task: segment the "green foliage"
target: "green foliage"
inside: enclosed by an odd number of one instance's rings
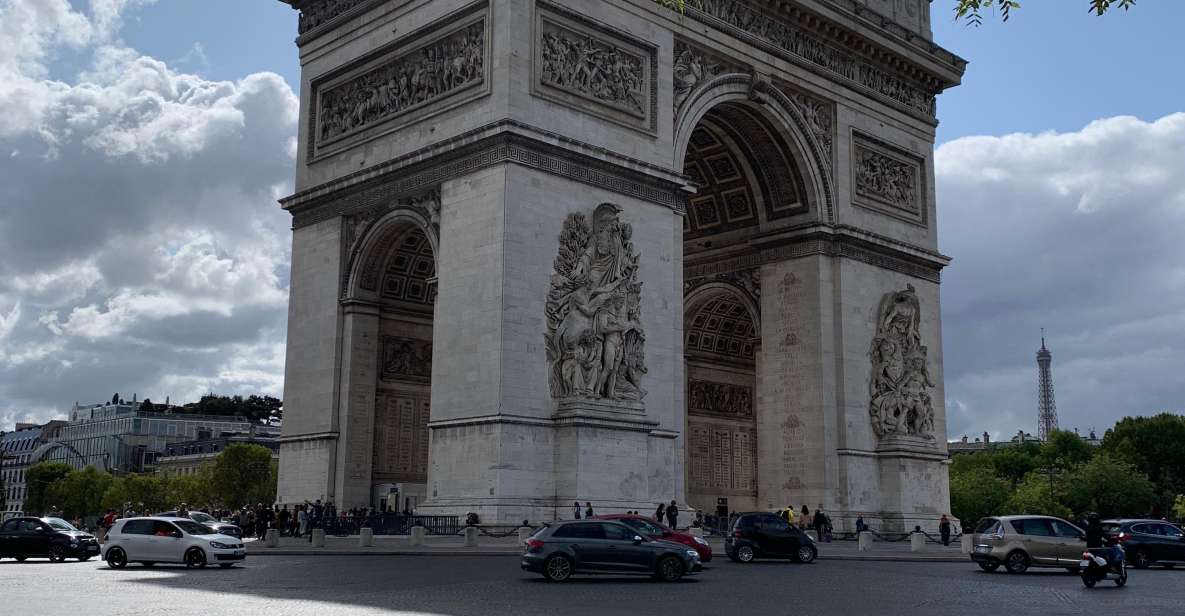
[[[1104,435],[1101,449],[1114,458],[1132,464],[1153,482],[1157,504],[1166,509],[1172,505],[1174,496],[1185,493],[1185,416],[1168,413],[1164,413],[1149,417],[1125,417]]]
[[[1019,9],[1021,5],[1018,0],[956,0],[954,11],[956,20],[965,19],[968,24],[978,26],[982,24],[982,12],[995,9],[999,11],[1002,21],[1008,21],[1013,9]],[[1111,7],[1118,7],[1127,10],[1136,4],[1136,0],[1089,0],[1088,10],[1098,16],[1105,14]]]
[[[274,502],[276,489],[275,472],[271,450],[259,445],[235,443],[226,447],[215,459],[211,467],[211,474],[218,479],[212,486],[213,496],[223,505],[233,509],[248,505]]]
[[[152,412],[157,410],[154,404],[147,398],[139,404],[138,410],[144,412]]]
[[[1006,479],[996,476],[990,466],[981,466],[965,472],[952,473],[950,483],[951,512],[967,526],[971,526],[978,520],[987,516],[1002,513],[1004,505],[1008,499],[1012,486]],[[980,456],[962,456],[967,459]]]
[[[1008,480],[1011,487],[1015,487],[1026,475],[1036,469],[1038,465],[1038,458],[1033,452],[1038,450],[1031,448],[1024,449],[1019,448],[1003,448],[994,453],[990,460],[996,475]]]
[[[55,507],[67,518],[83,517],[99,514],[103,496],[112,482],[112,478],[109,474],[96,470],[92,465],[80,470],[72,470],[67,474],[49,485],[45,492],[45,504],[50,508]]]
[[[1038,462],[1040,466],[1052,466],[1060,468],[1071,468],[1076,467],[1090,460],[1094,452],[1093,447],[1073,432],[1056,430],[1052,432],[1045,443],[1041,447]]]
[[[241,416],[255,423],[263,424],[272,421],[279,421],[281,417],[282,401],[276,398],[269,396],[252,395],[245,398],[241,396],[221,396],[210,393],[203,396],[198,402],[187,404],[171,411],[180,414],[196,414],[226,416]]]
[[[1185,520],[1185,494],[1181,495],[1177,495],[1173,505],[1173,513],[1177,521]]]
[[[151,474],[130,474],[114,479],[104,494],[101,503],[102,510],[111,509],[122,512],[126,504],[130,504],[137,511],[146,514],[156,513],[174,507],[168,497],[169,481],[163,477]]]
[[[27,489],[24,505],[25,513],[29,515],[41,515],[49,508],[45,498],[48,488],[55,482],[69,474],[73,469],[67,464],[59,462],[43,462],[31,465],[25,473]]]
[[[1023,514],[1048,515],[1069,518],[1074,513],[1064,504],[1066,495],[1062,478],[1055,473],[1053,478],[1052,489],[1049,474],[1038,471],[1029,474],[1016,487],[1005,504],[1005,509],[1008,514]]]
[[[1096,512],[1105,517],[1141,517],[1147,515],[1153,500],[1153,483],[1131,464],[1113,459],[1103,451],[1073,472],[1067,481],[1064,501],[1076,512]]]
[[[216,504],[213,488],[214,480],[209,467],[205,467],[197,474],[172,477],[167,484],[167,500],[170,509],[184,503],[193,508],[200,508]]]

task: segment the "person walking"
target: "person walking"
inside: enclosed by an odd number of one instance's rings
[[[864,532],[867,528],[862,515],[858,515],[856,522],[856,533]]]
[[[297,531],[298,531],[297,537],[303,537],[308,530],[309,523],[307,507],[307,503],[299,506],[297,515],[298,525]]]
[[[592,519],[594,516],[594,511],[591,502],[586,501],[586,505],[585,516],[586,519]]]
[[[812,520],[809,508],[804,504],[801,510],[801,518],[803,526],[811,526]]]
[[[654,518],[656,522],[663,523],[665,516],[665,503],[660,503],[655,511]]]
[[[678,510],[675,499],[671,499],[673,500],[667,505],[666,512],[669,527],[673,530],[677,530],[678,516]]]
[[[949,546],[951,534],[951,523],[945,514],[943,514],[940,519],[939,528],[940,535],[943,546]]]
[[[578,501],[574,501],[573,509],[574,519],[578,520],[581,519],[581,506]]]
[[[793,506],[788,504],[785,509],[780,512],[781,517],[791,526],[795,525],[796,514],[795,510]]]
[[[812,521],[812,525],[816,532],[816,536],[819,541],[823,541],[825,537],[826,517],[823,512],[821,506],[816,508]]]

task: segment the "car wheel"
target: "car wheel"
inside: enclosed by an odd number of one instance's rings
[[[1008,572],[1014,574],[1022,574],[1030,567],[1030,560],[1027,554],[1020,550],[1016,550],[1007,556],[1005,567]]]
[[[798,563],[805,564],[811,563],[817,556],[817,549],[812,546],[804,545],[799,547],[795,554],[795,559]]]
[[[24,562],[27,558],[27,556],[23,555],[19,555],[14,557],[14,559],[18,562]]]
[[[665,556],[658,561],[656,577],[665,582],[676,582],[684,575],[684,567],[681,561],[675,556]]]
[[[544,564],[544,575],[549,581],[556,582],[562,582],[570,578],[574,566],[568,557],[561,555],[553,555],[546,560]]]
[[[58,544],[50,545],[48,556],[50,562],[59,563],[66,561],[66,551],[64,547]]]
[[[199,548],[191,548],[185,555],[185,563],[188,568],[203,568],[207,565],[206,557],[203,550]]]
[[[1146,569],[1151,563],[1150,558],[1145,549],[1137,549],[1134,553],[1132,557],[1133,566],[1138,569]]]
[[[995,571],[999,568],[1000,564],[998,561],[980,561],[982,562],[977,562],[978,566],[984,571],[989,573]]]
[[[116,569],[124,568],[127,564],[127,557],[125,552],[121,548],[115,547],[117,548],[110,548],[106,555],[106,561],[109,567]]]
[[[736,548],[736,561],[743,563],[749,563],[753,561],[755,557],[755,551],[751,546],[743,545]]]
[[[1087,588],[1094,588],[1096,582],[1094,578],[1089,576],[1089,575],[1084,573],[1082,576],[1083,585]]]

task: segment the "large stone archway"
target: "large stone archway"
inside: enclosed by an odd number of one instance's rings
[[[712,0],[675,12],[650,0],[589,0],[577,6],[545,0],[457,0],[411,3],[382,0],[284,0],[300,10],[302,125],[295,193],[281,202],[293,216],[293,261],[280,493],[283,502],[332,497],[340,506],[373,505],[390,485],[417,492],[416,510],[510,522],[566,517],[577,500],[602,511],[643,510],[673,499],[713,514],[715,499],[728,498],[728,509],[822,505],[844,529],[859,515],[882,528],[932,526],[948,508],[938,282],[947,258],[938,253],[932,171],[936,95],[959,82],[965,63],[930,40],[928,0]]]

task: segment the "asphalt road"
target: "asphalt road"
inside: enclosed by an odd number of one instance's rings
[[[981,572],[971,564],[884,562],[819,561],[809,566],[767,561],[744,566],[717,559],[700,575],[675,584],[660,584],[645,578],[587,576],[557,585],[520,571],[516,556],[366,556],[258,556],[235,568],[195,570],[163,565],[110,570],[101,562],[50,564],[44,561],[0,561],[0,605],[5,613],[45,616],[222,615],[278,616],[292,614],[379,614],[472,616],[558,614],[566,616],[621,614],[651,615],[748,614],[917,616],[980,613],[1060,615],[1121,614],[1181,616],[1185,605],[1185,569],[1132,571],[1127,588],[1117,589],[1109,583],[1087,591],[1076,576],[1059,571],[1035,572],[1020,576]]]

